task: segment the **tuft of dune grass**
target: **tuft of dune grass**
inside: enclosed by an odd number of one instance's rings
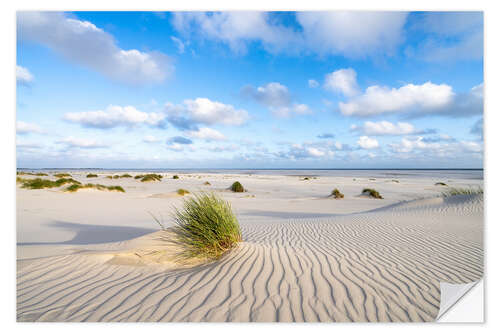
[[[366,188],[362,190],[362,194],[366,194],[373,198],[379,199],[383,199],[383,198],[378,191],[375,190],[370,188]]]
[[[70,177],[72,176],[68,173],[58,173],[53,175],[55,176],[53,177],[59,178],[63,178]]]
[[[46,173],[39,172],[37,173],[21,171],[19,171],[15,173],[17,174],[15,175],[25,175],[40,176],[38,177],[43,176],[48,176],[48,174]]]
[[[442,192],[442,196],[445,197],[449,197],[459,195],[483,195],[484,190],[480,187],[476,187],[478,188],[450,188],[445,191]]]
[[[336,199],[340,199],[344,198],[344,194],[340,192],[336,187],[332,192],[331,195],[333,197]]]
[[[188,199],[184,199],[182,210],[176,208],[172,218],[175,225],[172,230],[174,234],[175,243],[182,246],[184,250],[180,255],[186,258],[199,258],[218,259],[227,251],[233,248],[236,244],[242,240],[240,228],[238,221],[232,210],[230,203],[222,199],[213,193],[202,193]]]
[[[179,176],[177,175],[173,175],[172,179],[179,179]]]
[[[120,178],[131,178],[133,177],[129,174],[123,174],[118,177]]]
[[[205,185],[211,185],[211,183],[207,181],[206,181],[202,184]]]
[[[65,184],[69,183],[76,184],[80,184],[79,182],[71,178],[61,178],[56,181],[45,179],[38,178],[32,179],[25,179],[18,176],[15,181],[21,183],[21,188],[32,189],[39,189],[59,187]]]
[[[107,186],[99,184],[89,184],[91,183],[83,185],[81,184],[73,184],[67,187],[66,190],[68,192],[76,192],[81,189],[89,189],[87,188],[94,189],[105,191],[103,190],[112,191],[125,192],[125,190],[120,186]]]
[[[99,175],[95,174],[90,173],[86,175],[86,178],[97,178],[98,176]]]
[[[237,181],[233,183],[230,188],[232,190],[230,191],[237,192],[245,192],[245,190],[243,186],[240,182]]]
[[[190,192],[188,190],[184,189],[180,188],[182,189],[178,189],[177,191],[177,195],[178,194],[182,196],[186,195],[184,194],[189,194]]]
[[[438,186],[448,186],[446,183],[442,182],[436,182],[435,185]]]

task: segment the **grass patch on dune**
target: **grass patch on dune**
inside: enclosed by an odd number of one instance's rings
[[[59,187],[68,183],[75,184],[79,184],[81,183],[71,178],[61,178],[56,181],[38,178],[32,179],[24,179],[20,177],[16,177],[16,181],[22,184],[20,187],[30,189],[39,189]]]
[[[232,190],[230,191],[237,192],[245,192],[245,190],[243,186],[240,182],[237,181],[233,183],[230,188]]]
[[[99,176],[96,174],[90,174],[92,173],[88,174],[87,173],[86,178],[96,178]]]
[[[174,234],[174,241],[185,249],[180,255],[186,258],[194,258],[198,257],[212,259],[218,259],[227,251],[234,247],[242,239],[240,227],[237,219],[232,210],[230,203],[222,199],[213,193],[201,193],[184,200],[183,206],[180,210],[176,208],[172,218],[175,225],[172,230]]]
[[[63,178],[70,177],[72,176],[68,173],[58,173],[53,175],[55,176],[53,177],[59,178]]]
[[[41,176],[49,176],[47,175],[49,174],[40,172],[36,173],[30,172],[19,171],[15,173],[17,174],[15,175],[24,175]]]
[[[131,178],[133,177],[129,174],[123,174],[118,177],[120,178]]]
[[[442,193],[443,197],[449,197],[459,195],[483,195],[484,190],[480,187],[476,187],[478,188],[450,188],[443,192]]]
[[[179,189],[175,192],[178,192],[176,193],[182,196],[186,195],[184,194],[189,194],[190,192],[188,190],[184,189]]]
[[[332,192],[331,195],[333,197],[336,199],[340,199],[344,198],[344,194],[340,192],[336,187]]]
[[[207,185],[207,186],[211,185],[211,183],[207,181],[206,180],[203,184],[203,185]]]
[[[138,175],[142,177],[139,178],[135,177],[135,179],[139,179],[142,181],[140,182],[157,181],[162,181],[160,180],[164,177],[162,175],[156,174],[147,174],[143,175]]]
[[[81,189],[95,189],[103,191],[105,190],[110,191],[126,192],[125,191],[121,186],[107,186],[99,184],[92,184],[88,183],[90,184],[73,184],[67,187],[66,190],[68,192],[76,192]]]
[[[364,195],[368,195],[370,197],[378,199],[383,199],[383,198],[378,191],[375,190],[370,188],[366,188],[362,190],[362,194]]]
[[[179,179],[179,176],[177,175],[175,175],[171,178],[174,179]]]
[[[433,185],[440,186],[448,186],[446,183],[442,182],[437,182]]]

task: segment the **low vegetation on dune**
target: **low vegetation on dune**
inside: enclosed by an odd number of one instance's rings
[[[115,179],[119,179],[121,177],[119,175],[115,175],[111,178]]]
[[[243,186],[240,182],[237,181],[233,183],[230,188],[232,190],[230,191],[237,192],[245,192],[245,190]]]
[[[140,174],[142,175],[137,175],[133,178],[135,179],[139,179],[142,181],[140,182],[157,181],[162,181],[160,180],[164,177],[162,175],[156,174],[143,174],[145,175]]]
[[[92,184],[88,183],[90,184],[75,184],[71,185],[65,189],[68,192],[75,192],[81,189],[95,189],[103,191],[105,190],[110,191],[126,192],[125,191],[121,186],[107,186],[99,184]]]
[[[331,196],[336,199],[340,199],[344,198],[344,194],[340,192],[337,188],[336,188],[332,191]]]
[[[59,178],[63,178],[70,177],[72,176],[68,173],[58,173],[53,175],[55,176],[53,177]]]
[[[16,181],[20,183],[22,188],[33,189],[39,189],[59,187],[68,183],[75,184],[79,184],[81,183],[71,178],[61,178],[56,181],[45,179],[38,178],[32,179],[24,179],[20,177],[17,177]]]
[[[211,259],[218,259],[227,251],[234,247],[242,238],[239,224],[237,219],[232,210],[230,203],[224,200],[212,193],[202,193],[188,199],[185,199],[181,210],[176,209],[173,217],[173,221],[175,225],[172,229],[174,236],[174,242],[183,247],[183,251],[180,255],[187,259],[197,257]]]
[[[483,195],[483,190],[480,186],[476,188],[450,188],[443,192],[442,193],[443,197],[449,197],[459,195]]]
[[[205,185],[211,185],[211,183],[207,181],[206,181],[202,184]]]
[[[188,190],[184,189],[179,189],[177,190],[177,194],[178,194],[182,196],[186,195],[184,194],[189,194],[190,192]]]
[[[129,174],[123,174],[118,177],[120,178],[131,178],[133,177]]]
[[[105,177],[108,179],[113,179],[113,176],[109,175]]]
[[[397,180],[393,179],[392,182],[397,183],[399,183],[399,180]]]
[[[41,176],[49,176],[47,175],[49,174],[40,172],[36,173],[30,172],[19,171],[15,173],[17,174],[15,175],[24,175]]]
[[[435,185],[438,186],[448,186],[446,183],[442,182],[436,182]]]
[[[378,191],[375,190],[370,188],[366,188],[362,190],[362,194],[364,195],[368,195],[370,197],[378,199],[383,199],[383,198]]]
[[[88,174],[87,173],[86,178],[96,178],[99,176],[96,174],[90,174],[92,173]]]
[[[179,176],[177,175],[175,175],[171,178],[174,179],[179,179]]]

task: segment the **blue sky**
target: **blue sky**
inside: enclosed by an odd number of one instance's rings
[[[433,12],[316,12],[284,13],[254,12],[190,12],[164,13],[142,12],[17,12],[17,167],[205,168],[481,168],[483,164],[483,13]]]

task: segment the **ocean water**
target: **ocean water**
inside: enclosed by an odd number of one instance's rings
[[[76,168],[68,169],[20,169],[18,170],[29,171],[41,171],[50,172],[75,171],[117,173],[132,172],[139,172],[144,173],[148,172],[189,174],[200,173],[228,174],[265,175],[305,176],[328,177],[351,177],[388,178],[388,179],[400,177],[407,178],[438,178],[440,179],[451,178],[483,180],[484,174],[483,169],[163,169],[159,168],[153,169],[97,169],[91,168],[80,169]]]

